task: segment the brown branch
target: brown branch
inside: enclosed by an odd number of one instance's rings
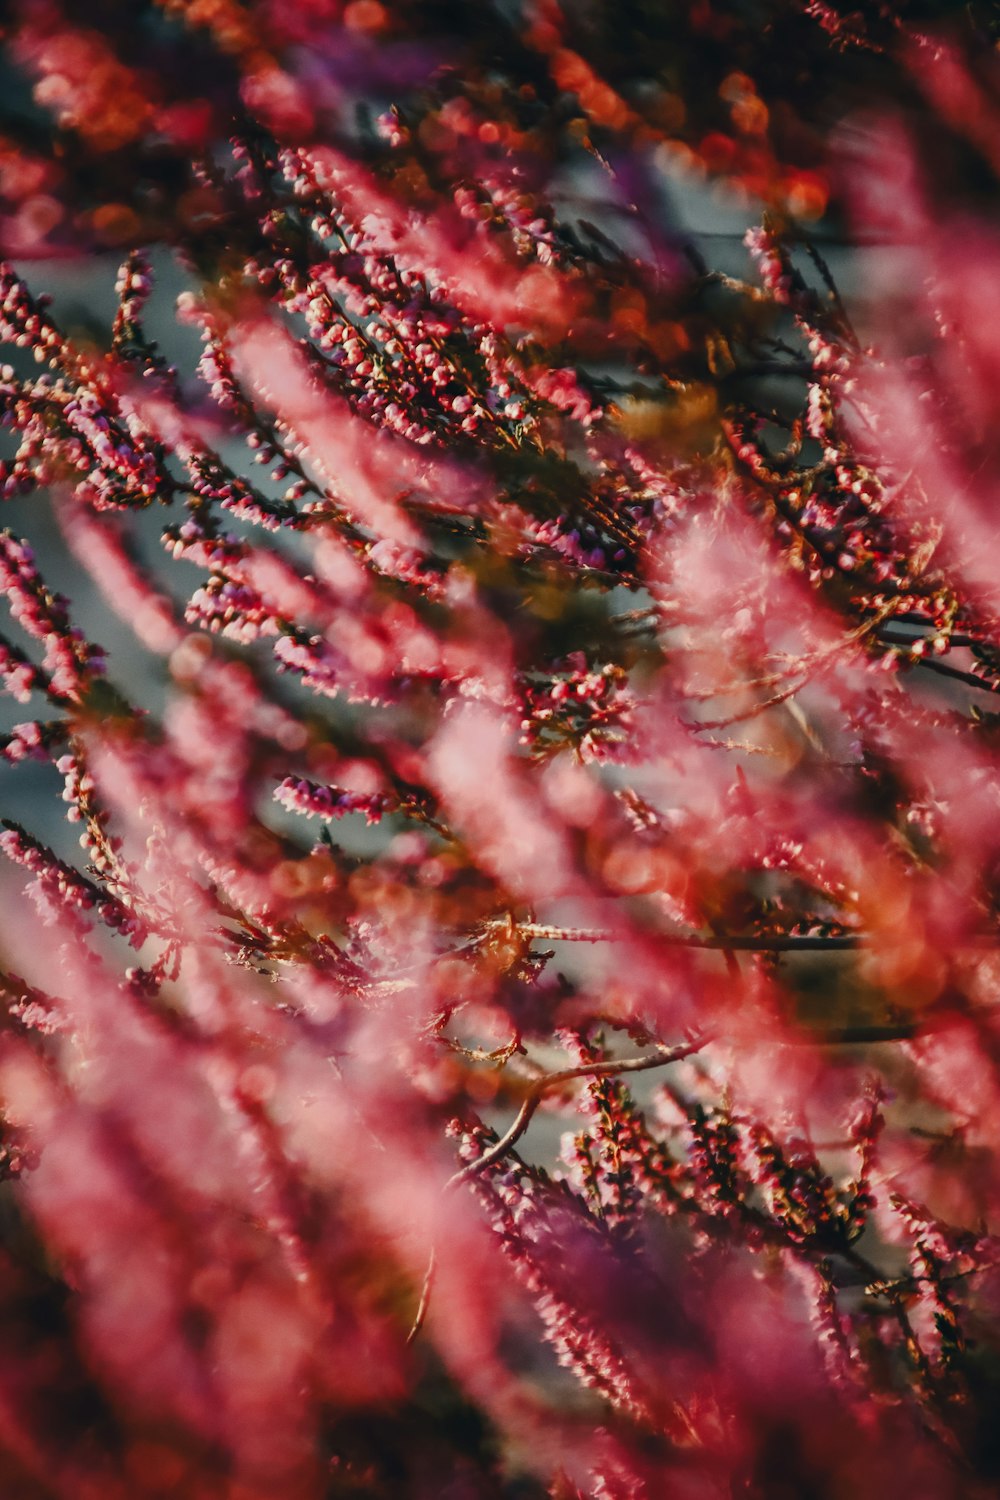
[[[406,1339],[406,1345],[411,1345],[420,1332],[426,1317],[436,1272],[436,1252],[432,1245],[422,1285],[418,1306],[413,1322]]]
[[[996,694],[1000,692],[1000,683],[980,677],[973,673],[948,664],[935,657],[920,657],[912,658],[913,664],[962,683],[970,687]]]
[[[864,944],[865,935],[858,932],[825,935],[767,934],[711,934],[655,933],[656,940],[668,945],[710,950],[775,952],[818,951],[853,949]],[[533,940],[593,943],[612,941],[615,935],[609,930],[594,928],[571,928],[535,923],[518,923],[515,930],[521,935]]]
[[[543,1096],[553,1089],[580,1078],[617,1076],[665,1066],[700,1051],[710,1039],[706,1034],[672,1047],[660,1046],[653,1053],[631,1058],[593,1062],[543,1075],[532,1081],[516,1118],[503,1136],[480,1157],[468,1163],[452,1176],[445,1185],[445,1191],[460,1185],[502,1159],[524,1134]]]
[[[849,951],[873,945],[872,935],[858,930],[826,934],[690,934],[671,932],[658,932],[650,934],[656,941],[666,945],[702,950],[778,953]],[[614,931],[597,928],[571,928],[527,922],[517,924],[514,932],[533,940],[590,943],[609,942],[615,939]],[[959,946],[978,948],[1000,947],[1000,931],[987,930],[969,934]]]
[[[723,729],[752,719],[772,708],[783,704],[800,692],[806,684],[807,679],[803,679],[790,688],[767,699],[756,703],[749,708],[718,719],[694,722],[690,721],[682,721],[684,727],[694,731]]]

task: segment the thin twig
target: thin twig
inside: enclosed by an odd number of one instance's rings
[[[837,951],[857,948],[865,943],[865,935],[859,932],[841,933],[825,935],[767,934],[694,934],[657,932],[654,940],[668,945],[718,951],[796,952],[801,951]],[[515,933],[533,940],[560,942],[595,943],[612,941],[615,935],[612,931],[598,928],[573,928],[526,922],[516,924]]]
[[[545,1093],[567,1082],[586,1077],[606,1077],[666,1066],[698,1051],[706,1044],[707,1036],[701,1036],[672,1048],[662,1046],[653,1053],[632,1058],[585,1064],[542,1076],[533,1081],[514,1121],[502,1137],[480,1157],[464,1166],[445,1183],[445,1192],[455,1188],[502,1159],[524,1134]],[[418,1308],[406,1341],[408,1345],[415,1340],[426,1318],[436,1269],[436,1254],[432,1248],[424,1278]]]
[[[934,657],[921,657],[913,658],[914,664],[963,683],[971,687],[995,694],[1000,693],[1000,683],[979,677],[973,673],[950,665]]]
[[[436,1251],[432,1245],[422,1285],[420,1297],[414,1320],[406,1339],[406,1344],[410,1345],[417,1337],[424,1323],[429,1305],[436,1272]]]
[[[822,671],[832,664],[834,658],[847,647],[858,643],[876,632],[894,612],[894,603],[890,601],[881,607],[872,618],[863,621],[838,641],[804,656],[790,667],[787,673],[770,675],[751,682],[734,682],[711,692],[708,697],[713,698],[756,687],[768,687],[797,673],[800,679],[784,690],[745,709],[720,719],[699,721],[683,721],[684,727],[695,731],[723,729],[756,717],[771,708],[782,705],[799,692]],[[690,701],[707,695],[703,693],[688,693],[684,695]]]
[[[698,1052],[707,1044],[709,1037],[703,1034],[675,1047],[660,1046],[653,1053],[631,1058],[593,1062],[543,1075],[532,1082],[516,1118],[505,1134],[480,1157],[466,1164],[448,1180],[444,1189],[449,1190],[477,1175],[502,1158],[524,1134],[543,1096],[551,1090],[579,1078],[615,1076],[663,1067]]]
[[[514,1121],[505,1134],[481,1156],[458,1171],[445,1184],[446,1190],[454,1188],[492,1165],[507,1153],[525,1133],[540,1103],[544,1090],[539,1085],[552,1086],[553,1075],[547,1075],[544,1079],[535,1080]]]

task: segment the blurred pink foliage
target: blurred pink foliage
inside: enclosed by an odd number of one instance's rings
[[[0,580],[12,636],[0,640],[0,686],[20,707],[2,736],[6,921],[0,936],[0,1488],[6,1500],[319,1500],[337,1496],[616,1500],[994,1495],[1000,1466],[993,1421],[1000,1392],[1000,835],[998,447],[997,28],[988,6],[791,4],[660,6],[487,5],[472,18],[430,0],[101,2],[83,23],[56,0],[20,0],[0,60],[16,106],[0,108],[2,414]],[[742,271],[718,270],[668,207],[679,173],[723,181],[757,212]],[[94,256],[122,252],[110,333],[34,294],[47,257]],[[196,371],[172,364],[176,330],[202,343]],[[776,37],[802,57],[806,89],[775,64]],[[44,580],[60,567],[76,580],[72,603]],[[99,617],[132,654],[89,639]]]

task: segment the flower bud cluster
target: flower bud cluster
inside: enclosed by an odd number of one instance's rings
[[[0,681],[4,691],[21,703],[28,702],[33,692],[46,690],[47,683],[45,675],[20,649],[0,640]]]
[[[582,653],[574,653],[573,659],[559,665],[564,668],[546,677],[521,677],[519,682],[522,698],[521,743],[529,745],[537,755],[548,755],[571,744],[586,761],[611,760],[628,741],[635,701],[623,669],[609,662],[599,670],[591,669]]]
[[[49,691],[57,698],[79,699],[90,676],[103,670],[103,658],[99,650],[85,642],[80,632],[71,626],[65,599],[46,588],[34,563],[33,553],[26,543],[17,540],[9,530],[0,532],[0,590],[5,594],[12,616],[27,633],[43,643],[44,651],[43,666]]]
[[[79,918],[80,914],[91,911],[110,928],[126,938],[134,948],[141,947],[148,934],[145,923],[117,897],[103,890],[53,854],[16,824],[5,820],[0,835],[0,851],[34,876],[32,891],[46,924],[56,925],[68,918]]]
[[[302,813],[308,818],[317,817],[328,822],[356,812],[363,812],[368,825],[377,824],[387,812],[395,811],[400,805],[398,799],[387,793],[360,793],[291,776],[286,778],[274,789],[274,799],[291,811]]]
[[[16,764],[29,759],[46,761],[50,758],[51,749],[63,739],[66,733],[65,724],[61,721],[48,722],[31,721],[15,725],[10,734],[0,736],[0,757],[10,764]]]
[[[615,1406],[641,1421],[648,1410],[632,1373],[597,1318],[586,1313],[568,1288],[559,1284],[579,1252],[576,1242],[578,1235],[590,1236],[592,1230],[572,1211],[573,1199],[538,1184],[531,1169],[519,1163],[490,1168],[475,1179],[477,1195],[483,1204],[491,1226],[520,1283],[530,1292],[546,1336],[560,1364],[572,1372],[583,1386],[594,1389]],[[482,1131],[467,1134],[461,1139],[460,1156],[469,1164],[490,1144]]]

